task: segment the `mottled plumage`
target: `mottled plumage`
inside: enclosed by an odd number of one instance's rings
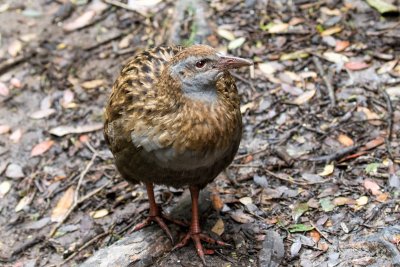
[[[225,168],[231,163],[240,143],[242,124],[239,103],[239,98],[235,82],[227,69],[250,65],[251,62],[238,58],[221,56],[213,48],[203,45],[198,45],[187,48],[177,47],[159,47],[142,52],[130,60],[123,68],[114,85],[105,113],[104,137],[115,158],[116,165],[123,178],[133,183],[144,182],[148,189],[150,204],[150,218],[144,223],[148,224],[150,220],[156,220],[170,236],[168,228],[160,222],[161,216],[154,202],[152,183],[163,184],[177,187],[190,185],[192,195],[209,183]],[[191,235],[199,235],[199,229],[192,220]],[[192,209],[197,211],[197,197]],[[195,244],[201,248],[200,240]],[[203,258],[202,253],[198,253]]]

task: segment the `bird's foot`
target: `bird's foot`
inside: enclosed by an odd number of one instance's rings
[[[165,222],[165,220],[169,221],[177,225],[186,227],[189,226],[185,223],[178,220],[173,219],[168,216],[163,214],[158,214],[160,215],[149,215],[145,220],[138,224],[134,226],[130,232],[134,232],[140,230],[145,227],[149,225],[153,222],[156,222],[160,227],[167,235],[171,241],[173,244],[174,242],[174,238],[173,240],[172,234]]]
[[[206,265],[205,259],[205,255],[207,255],[214,254],[214,250],[208,249],[204,249],[201,243],[201,241],[203,241],[212,244],[216,244],[222,246],[230,246],[230,245],[224,242],[217,240],[214,239],[205,234],[199,233],[194,233],[190,231],[189,231],[181,241],[177,244],[174,246],[173,250],[183,247],[187,245],[190,239],[192,239],[196,248],[197,253],[201,259],[204,265]]]

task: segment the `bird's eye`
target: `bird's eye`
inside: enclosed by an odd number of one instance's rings
[[[203,68],[205,65],[206,61],[204,60],[199,60],[201,61],[197,61],[195,65],[197,69],[198,68]]]

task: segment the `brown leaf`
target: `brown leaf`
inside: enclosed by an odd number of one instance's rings
[[[253,219],[250,215],[246,214],[241,210],[237,210],[231,213],[230,214],[231,218],[235,221],[242,224],[254,222],[254,217]]]
[[[305,92],[293,100],[293,103],[297,105],[301,105],[305,103],[311,99],[315,95],[316,91],[317,90],[313,89]]]
[[[321,36],[328,36],[332,35],[336,33],[338,33],[342,31],[342,28],[339,26],[334,26],[336,27],[329,28],[325,30],[322,33],[321,31]]]
[[[365,107],[358,107],[357,110],[357,112],[361,112],[365,114],[368,120],[370,120],[369,123],[373,125],[381,125],[382,123],[383,122],[379,121],[380,118],[378,114]]]
[[[222,209],[224,205],[224,203],[220,197],[219,193],[215,190],[211,195],[211,199],[213,207],[217,212],[220,212]]]
[[[384,203],[386,202],[389,196],[389,194],[390,193],[387,192],[383,193],[377,196],[376,200],[379,202]]]
[[[55,142],[52,140],[46,140],[42,142],[33,147],[32,151],[31,152],[31,157],[39,156],[47,151],[52,147]]]
[[[88,25],[96,15],[96,12],[92,10],[89,10],[87,11],[74,20],[70,22],[64,24],[63,29],[68,32],[76,30],[84,27]]]
[[[333,204],[336,206],[349,205],[355,205],[356,203],[357,202],[353,199],[346,197],[338,197],[333,200]]]
[[[348,47],[350,46],[350,42],[348,41],[336,41],[335,52],[339,52],[343,51]]]
[[[315,243],[319,243],[318,242],[320,239],[320,234],[317,232],[319,231],[313,230],[309,232],[309,234],[312,239]]]
[[[89,90],[92,89],[98,88],[104,85],[105,83],[105,81],[101,79],[96,79],[98,80],[93,80],[84,82],[81,84],[82,88]]]
[[[338,139],[338,141],[342,144],[347,147],[349,146],[353,146],[354,145],[354,141],[348,136],[344,134],[339,134]]]
[[[376,138],[375,139],[368,142],[362,147],[361,148],[360,150],[362,151],[369,150],[373,148],[377,147],[383,144],[385,141],[384,137],[380,136]]]
[[[220,217],[217,222],[215,224],[211,230],[211,231],[220,236],[223,234],[224,230],[224,223],[222,219]]]
[[[365,179],[363,184],[366,189],[371,191],[372,194],[376,196],[380,195],[383,193],[380,190],[380,186],[374,181],[370,179]]]
[[[52,222],[60,222],[67,213],[68,211],[71,207],[73,203],[75,191],[75,188],[72,186],[65,191],[63,195],[59,200],[54,209],[52,210],[51,219]]]
[[[346,69],[354,71],[361,70],[365,69],[369,67],[369,64],[366,63],[361,61],[352,61],[345,63],[345,65],[344,65]]]

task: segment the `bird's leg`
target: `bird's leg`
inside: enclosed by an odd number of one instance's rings
[[[153,221],[154,221],[159,224],[159,225],[164,231],[168,236],[172,243],[174,243],[174,241],[171,232],[168,227],[165,223],[164,221],[164,217],[161,213],[159,208],[155,201],[153,186],[153,183],[145,183],[147,191],[149,204],[150,205],[150,209],[148,217],[142,222],[136,225],[132,230],[132,232],[139,230],[147,226]]]
[[[212,254],[215,252],[212,250],[203,249],[201,242],[201,240],[212,244],[216,244],[224,246],[229,245],[221,241],[216,240],[206,235],[201,233],[199,221],[198,203],[199,193],[199,188],[195,186],[190,186],[189,188],[191,193],[192,207],[192,216],[190,228],[189,232],[185,236],[174,248],[175,249],[180,248],[186,245],[189,241],[189,239],[192,239],[195,245],[197,253],[206,266],[204,254]]]

